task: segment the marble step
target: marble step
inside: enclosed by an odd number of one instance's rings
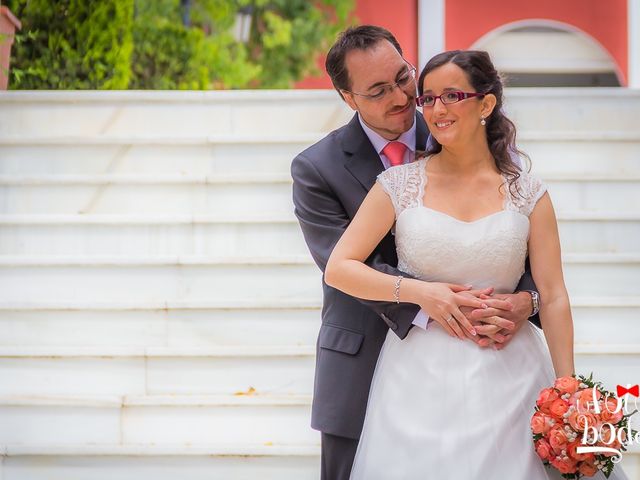
[[[0,136],[0,175],[90,175],[117,174],[121,175],[144,174],[181,176],[239,175],[274,174],[285,175],[289,173],[291,160],[299,153],[323,137],[324,133],[281,134],[269,135],[262,132],[258,135],[224,134],[185,138],[160,135],[119,136],[115,137],[89,136],[55,137],[38,135]],[[587,174],[640,176],[640,132],[609,132],[601,130],[588,132],[565,129],[552,132],[536,129],[518,134],[518,144],[531,157],[533,171],[541,175],[552,174]]]
[[[20,133],[26,128],[30,131],[53,136],[66,135],[104,135],[139,134],[152,131],[162,135],[184,135],[222,133],[253,133],[258,131],[271,134],[283,132],[328,131],[347,122],[353,113],[333,90],[306,91],[298,90],[265,90],[245,91],[174,92],[5,92],[0,97],[0,134],[6,135]],[[636,114],[640,108],[640,96],[635,90],[616,88],[519,88],[506,90],[505,110],[521,129],[542,128],[552,131],[569,127],[581,130],[602,131],[608,127],[601,121],[615,111],[617,120],[612,128],[621,131],[635,131]]]
[[[134,395],[149,394],[158,395],[213,394],[242,395],[244,391],[259,394],[282,395],[311,394],[315,361],[315,348],[312,344],[299,346],[254,346],[172,347],[0,347],[0,395]]]
[[[250,390],[233,394],[203,394],[199,392],[172,394],[157,394],[152,392],[108,393],[80,393],[72,391],[56,393],[42,389],[35,393],[1,393],[0,402],[0,444],[21,444],[26,445],[53,443],[61,445],[82,443],[99,444],[128,444],[167,445],[213,443],[313,444],[317,442],[317,433],[308,427],[311,398],[309,394],[271,394]],[[637,382],[637,373],[640,366],[640,345],[622,347],[617,345],[602,345],[598,347],[576,345],[576,372],[588,375],[592,372],[612,392],[617,384],[633,384]],[[640,424],[635,417],[634,424]]]
[[[308,249],[293,213],[264,215],[257,212],[240,216],[220,215],[14,215],[0,217],[0,251],[4,255],[71,255],[75,253],[83,255],[131,255],[135,256],[168,255],[244,256],[259,257],[279,255],[308,255]]]
[[[267,480],[311,480],[320,478],[320,452],[318,446],[294,445],[289,446],[269,445],[240,445],[236,446],[216,445],[172,446],[124,445],[111,446],[93,445],[6,445],[0,452],[3,457],[0,470],[5,480],[49,480],[53,478],[63,478],[67,480],[132,480],[149,479],[166,480],[178,478],[182,480],[208,480],[212,478],[228,480],[251,480],[257,477]],[[640,480],[640,453],[635,447],[624,453],[622,461],[616,468],[622,468],[630,480]]]
[[[294,214],[290,212],[285,214],[197,215],[0,215],[0,255],[15,256],[29,255],[136,256],[144,257],[174,255],[239,256],[257,257],[289,255],[308,255],[308,249]],[[557,213],[562,246],[565,253],[640,253],[640,209],[623,212],[619,209],[608,211],[561,211]]]
[[[296,302],[285,301],[239,302],[152,302],[127,304],[65,303],[41,303],[31,301],[23,304],[0,302],[0,347],[143,347],[198,348],[227,346],[250,347],[297,347],[315,344],[321,320],[321,304],[319,298]],[[640,328],[636,327],[640,319],[640,297],[572,297],[571,303],[577,343],[606,344],[640,344]]]
[[[190,395],[192,396],[132,395],[123,397],[110,395],[87,397],[60,396],[56,397],[40,394],[32,396],[0,396],[0,444],[39,445],[45,444],[64,445],[90,444],[107,446],[116,445],[183,446],[202,444],[236,445],[240,444],[285,445],[303,445],[314,446],[319,443],[319,434],[309,427],[311,398],[307,395],[269,396]]]
[[[4,480],[50,480],[54,478],[69,480],[139,480],[143,479],[166,480],[209,480],[213,478],[228,480],[251,480],[257,478],[268,480],[320,479],[320,448],[315,445],[263,445],[259,444],[217,445],[160,446],[139,444],[117,445],[75,445],[63,446],[51,444],[47,445],[8,445],[1,449],[2,461],[0,465],[0,472]]]
[[[57,257],[35,256],[13,257],[4,256],[0,261],[0,291],[13,302],[70,302],[89,299],[96,302],[199,301],[241,301],[249,296],[255,300],[304,299],[319,297],[321,292],[321,273],[307,256],[250,258],[244,257],[214,257],[198,256],[141,258],[129,257]],[[569,294],[576,296],[640,296],[640,286],[637,281],[640,275],[640,254],[568,254],[563,255],[564,274]]]
[[[320,325],[320,299],[316,299],[294,302],[285,300],[253,302],[246,300],[235,302],[135,302],[131,304],[62,303],[49,303],[30,302],[23,304],[0,302],[0,346],[14,346],[29,345],[33,346],[126,347],[171,347],[268,346],[274,347],[314,345]]]
[[[27,346],[0,347],[0,395],[16,396],[133,395],[230,395],[234,396],[297,395],[311,394],[315,367],[315,348],[312,344],[305,346],[250,347],[242,346],[169,348],[165,347],[34,347]],[[588,374],[592,370],[612,389],[617,384],[634,383],[640,366],[640,343],[623,343],[624,329],[618,332],[617,344],[606,344],[597,339],[591,339],[592,343],[576,343],[576,372]]]
[[[21,302],[36,299],[40,301],[71,301],[89,299],[96,302],[201,300],[214,301],[242,301],[248,297],[265,300],[308,298],[321,295],[321,272],[306,256],[291,256],[284,258],[259,259],[220,257],[172,257],[143,259],[132,257],[71,257],[5,257],[0,260],[0,290],[5,288],[4,294],[13,301]]]
[[[39,92],[5,93],[0,96],[0,135],[21,134],[24,130],[50,136],[73,135],[139,135],[151,132],[165,136],[183,136],[225,133],[261,133],[269,134],[329,131],[347,122],[353,114],[335,91],[258,90],[225,91],[220,90],[205,92]]]
[[[155,135],[121,136],[110,138],[90,136],[79,136],[55,138],[35,135],[25,135],[10,137],[0,136],[0,174],[42,175],[99,174],[147,174],[180,176],[187,175],[226,175],[285,174],[289,172],[291,160],[300,152],[323,137],[323,133],[304,134],[266,135],[236,135],[222,134],[183,138],[172,136]]]
[[[291,180],[289,175],[220,176],[114,175],[3,175],[0,179],[0,214],[133,214],[137,215],[180,214],[205,214],[250,215],[257,211],[273,214],[287,214],[293,211]],[[618,209],[640,211],[640,177],[580,175],[568,176],[549,175],[544,178],[557,210],[614,211]]]
[[[289,214],[293,211],[291,179],[283,176],[260,176],[243,180],[238,177],[218,177],[180,178],[165,176],[116,178],[94,175],[65,177],[44,175],[27,177],[6,176],[0,177],[0,213],[23,214],[116,214],[157,215],[202,214],[250,215],[259,212],[275,214]]]

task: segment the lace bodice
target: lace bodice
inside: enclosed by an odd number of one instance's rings
[[[506,193],[503,210],[471,222],[461,221],[449,215],[423,206],[423,199],[428,183],[425,166],[429,158],[424,158],[412,163],[390,168],[379,175],[377,180],[391,199],[396,215],[395,236],[399,262],[399,269],[417,278],[432,281],[472,284],[476,288],[492,286],[499,292],[505,293],[514,291],[523,273],[529,232],[529,215],[547,188],[538,178],[522,171],[516,185],[521,195],[513,196]]]

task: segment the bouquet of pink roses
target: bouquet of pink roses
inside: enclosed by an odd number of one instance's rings
[[[628,445],[638,433],[630,427],[629,419],[636,411],[625,414],[629,402],[624,400],[625,395],[615,396],[603,388],[601,382],[593,382],[593,374],[588,378],[581,376],[561,377],[556,380],[553,386],[542,390],[539,394],[531,424],[535,449],[544,464],[554,466],[566,479],[578,479],[584,476],[591,477],[601,470],[607,479],[611,474],[615,465],[621,458],[621,452],[626,451]]]

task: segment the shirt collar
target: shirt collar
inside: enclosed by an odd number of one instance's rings
[[[358,119],[364,131],[377,153],[380,155],[382,151],[390,141],[386,139],[373,130],[364,122],[358,113]],[[416,142],[416,121],[414,117],[414,121],[409,130],[401,134],[399,138],[395,140],[404,144],[411,152],[415,152]]]

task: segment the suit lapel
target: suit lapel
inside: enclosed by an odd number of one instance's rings
[[[383,166],[379,156],[372,145],[362,128],[356,114],[347,125],[342,143],[344,151],[346,155],[345,167],[359,182],[364,187],[366,191],[370,190],[374,184],[377,176],[383,171]],[[416,114],[416,150],[425,150],[429,136],[429,132],[423,119],[420,114]]]
[[[379,156],[372,145],[362,128],[356,114],[346,127],[342,145],[346,156],[345,167],[359,182],[368,192],[371,189],[375,182],[377,175],[382,172],[383,166]]]
[[[429,135],[428,129],[421,115],[417,114],[416,117],[416,150],[420,150],[425,151]]]

